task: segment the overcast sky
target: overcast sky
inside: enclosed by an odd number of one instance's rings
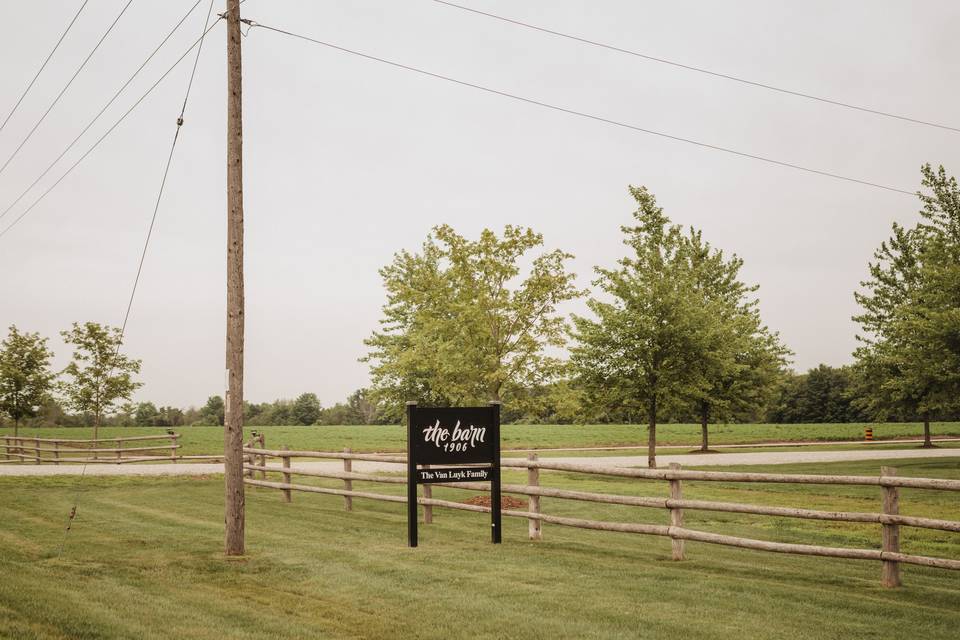
[[[916,198],[745,159],[558,113],[407,72],[256,28],[243,40],[247,322],[246,397],[257,402],[314,391],[327,406],[368,383],[362,340],[376,328],[384,295],[377,272],[399,248],[417,249],[433,224],[448,223],[467,236],[508,224],[528,225],[544,234],[546,245],[576,254],[571,266],[588,287],[594,265],[610,265],[624,253],[619,226],[630,221],[629,183],[650,188],[673,221],[701,228],[710,242],[745,259],[744,278],[760,285],[761,315],[796,353],[795,368],[848,363],[854,346],[853,291],[865,275],[867,261],[894,221],[911,224],[918,218]],[[242,12],[253,20],[493,88],[667,133],[910,190],[919,188],[919,166],[928,161],[960,172],[960,133],[900,122],[763,90],[552,37],[422,0],[372,1],[248,0]],[[856,104],[960,127],[958,4],[954,2],[832,2],[462,1],[466,5],[640,52]],[[0,324],[50,335],[58,369],[69,361],[58,332],[77,320],[121,324],[189,73],[189,61],[176,69],[80,166],[0,241]],[[220,23],[207,38],[127,333],[125,350],[143,361],[141,399],[176,405],[198,404],[223,389],[225,305],[225,29]],[[0,177],[0,211],[6,208],[88,122],[195,1],[135,2],[22,151]],[[80,1],[5,2],[0,55],[0,115],[4,118],[80,5]],[[0,161],[6,161],[127,0],[92,0],[0,138]],[[208,3],[204,0],[151,64],[40,187],[48,186],[122,114],[200,34]],[[0,223],[4,227],[41,192],[34,191]]]

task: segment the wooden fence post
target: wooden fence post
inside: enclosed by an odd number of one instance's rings
[[[265,436],[262,432],[259,437],[260,447],[261,449],[265,449]],[[260,454],[260,466],[262,467],[266,466],[266,454]],[[266,480],[266,471],[260,470],[260,480]]]
[[[55,465],[60,465],[60,452],[59,445],[60,445],[59,441],[54,441],[54,451]]]
[[[40,442],[39,438],[34,438],[35,450],[35,456],[36,464],[41,464]]]
[[[684,540],[671,536],[672,556],[672,560],[684,560]],[[681,482],[678,478],[669,480],[670,500],[682,500],[682,491]],[[683,509],[671,507],[670,510],[671,527],[683,528]],[[669,467],[671,471],[679,471],[681,467],[680,463],[671,463]]]
[[[177,447],[176,449],[178,435],[174,434],[170,434],[171,445],[170,456],[172,462],[175,462],[177,457]]]
[[[284,502],[289,503],[291,502],[291,490],[288,488],[283,490],[283,496]],[[282,465],[284,469],[290,469],[290,455],[282,456]],[[285,471],[282,475],[284,484],[290,485],[291,481],[291,474]],[[284,451],[289,451],[289,445],[284,445],[283,447]]]
[[[10,452],[9,437],[4,434],[3,439],[4,443],[3,443],[5,455],[5,459],[8,460],[11,458]]]
[[[901,587],[899,562],[891,560],[882,560],[882,586],[889,588]],[[899,494],[898,487],[892,486],[882,486],[882,510],[884,515],[899,515]],[[899,553],[899,526],[895,524],[882,524],[882,552]],[[896,468],[883,466],[881,470],[881,477],[895,476],[897,472]]]
[[[116,441],[117,449],[117,461],[118,465],[121,462],[122,458],[122,441],[119,437]]]
[[[423,509],[424,511],[424,524],[432,524],[433,520],[433,505],[424,505]],[[432,499],[432,487],[429,483],[423,484],[423,497],[427,499]],[[429,469],[431,465],[423,465],[423,469]]]
[[[542,540],[542,525],[541,520],[530,518],[528,521],[528,531],[529,539],[537,541]],[[539,487],[539,469],[534,467],[527,467],[527,485],[531,487]],[[536,514],[540,514],[540,495],[528,495],[528,512]],[[527,457],[528,462],[535,462],[539,459],[536,453],[530,453]]]
[[[343,460],[343,470],[348,473],[352,472],[352,459],[345,457]],[[344,496],[344,507],[346,511],[352,511],[352,496]],[[344,489],[351,492],[353,489],[352,480],[346,479],[344,481]],[[344,454],[350,454],[352,450],[348,447],[344,447]]]

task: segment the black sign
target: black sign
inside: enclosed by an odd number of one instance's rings
[[[489,481],[491,478],[491,467],[447,467],[443,468],[417,469],[417,482],[421,484],[428,483],[455,482],[470,482]]]
[[[413,414],[413,439],[411,443],[418,464],[453,464],[490,463],[493,457],[493,428],[494,417],[490,407],[452,408],[426,408],[415,407]]]
[[[443,408],[419,407],[414,403],[407,403],[408,431],[408,545],[415,548],[418,543],[418,484],[428,483],[489,481],[491,485],[491,534],[493,543],[501,543],[500,430],[500,403],[492,403],[487,407]],[[461,465],[475,464],[484,466],[436,468],[420,469],[418,465]]]

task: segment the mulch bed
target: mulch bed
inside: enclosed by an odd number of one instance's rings
[[[501,496],[501,510],[510,510],[527,509],[527,501],[518,499],[510,496]],[[490,507],[492,503],[490,495],[479,495],[463,501],[463,503],[472,505]]]

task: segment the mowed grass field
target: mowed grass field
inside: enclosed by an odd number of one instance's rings
[[[526,520],[504,517],[504,544],[490,545],[488,515],[435,509],[435,524],[421,526],[421,547],[407,549],[404,505],[354,499],[354,512],[345,513],[341,497],[294,493],[293,503],[284,505],[277,490],[248,489],[246,504],[248,557],[229,561],[222,556],[222,476],[167,478],[0,478],[0,636],[14,638],[547,638],[893,638],[954,639],[960,626],[960,572],[903,566],[904,589],[881,589],[879,563],[782,555],[687,542],[687,561],[671,561],[669,539],[544,525],[544,541],[528,542]],[[878,548],[879,526],[687,511],[687,527],[777,541]],[[684,483],[684,497],[874,512],[880,504],[879,488]],[[668,522],[665,511],[543,498],[545,513],[628,522]],[[634,495],[666,495],[666,483],[543,472],[542,485]],[[901,490],[902,513],[960,520],[960,499],[956,493]],[[960,559],[960,534],[902,528],[903,551]],[[888,461],[904,476],[960,478],[959,458]],[[876,475],[880,462],[742,468],[763,471]],[[75,499],[79,499],[79,514],[60,557],[65,519]],[[435,496],[464,501],[471,492],[435,488]],[[397,493],[402,487],[355,482],[358,489]]]
[[[795,424],[791,425],[761,424],[716,425],[710,427],[710,444],[734,444],[791,441],[830,441],[839,440],[862,441],[865,426],[873,427],[875,439],[912,438],[922,437],[922,425],[915,423],[855,424]],[[244,429],[248,440],[253,430],[264,432],[267,447],[279,447],[286,445],[298,450],[339,450],[347,446],[358,452],[391,451],[405,451],[406,432],[404,426],[390,425],[386,426],[281,426],[251,427]],[[643,424],[625,425],[503,425],[501,438],[503,449],[599,447],[646,444],[646,428]],[[223,453],[223,429],[219,427],[184,426],[174,429],[182,435],[180,453],[186,455]],[[658,424],[658,444],[663,445],[681,445],[693,447],[700,444],[700,426],[693,424]],[[20,436],[76,439],[92,437],[93,428],[23,428]],[[122,427],[105,427],[100,429],[100,437],[105,438],[124,436],[165,434],[166,428]],[[960,436],[960,423],[932,423],[933,435]],[[0,435],[13,435],[13,428],[0,428]]]

